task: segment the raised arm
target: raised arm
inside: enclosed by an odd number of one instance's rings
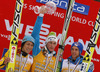
[[[33,29],[31,36],[34,37],[35,41],[35,43],[32,51],[32,55],[35,56],[39,53],[41,49],[39,47],[40,42],[39,41],[40,38],[39,35],[41,28],[41,26],[43,22],[43,17],[47,10],[46,10],[45,6],[41,6],[40,12],[39,16],[38,16]]]

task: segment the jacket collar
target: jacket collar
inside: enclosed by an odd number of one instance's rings
[[[80,65],[82,62],[83,61],[83,56],[81,55],[78,58],[76,58],[76,60],[74,60],[72,59],[72,56],[69,57],[68,59],[70,60],[70,63],[72,63],[72,64],[77,64],[78,62],[80,60],[80,62],[79,62]],[[80,60],[81,59],[81,60]]]

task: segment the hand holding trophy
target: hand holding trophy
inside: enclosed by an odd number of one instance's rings
[[[35,6],[34,11],[36,14],[43,13],[41,14],[47,13],[48,14],[52,14],[56,11],[56,7],[57,8],[55,3],[51,1],[48,1],[46,4],[39,7],[40,6]]]

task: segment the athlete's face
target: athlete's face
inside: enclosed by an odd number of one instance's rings
[[[54,51],[54,50],[56,46],[56,42],[54,41],[49,41],[46,46],[47,46],[47,47],[50,52]]]
[[[76,60],[77,57],[79,57],[79,51],[78,47],[74,46],[71,48],[71,54],[73,59]]]
[[[28,41],[26,41],[22,49],[22,51],[27,52],[25,53],[30,53],[32,51],[34,44],[32,42]]]

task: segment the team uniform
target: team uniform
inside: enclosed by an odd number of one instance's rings
[[[16,61],[15,61],[15,70],[14,70],[15,72],[28,72],[30,69],[32,64],[33,64],[33,57],[30,55],[29,54],[27,56],[24,57],[24,56],[21,55],[21,54],[18,54],[16,55]],[[2,68],[5,66],[3,63],[6,57],[8,57],[8,51],[5,53],[5,56],[1,59],[2,60],[2,66],[0,66],[0,68]],[[21,68],[19,69],[19,68]],[[20,70],[20,71],[19,71]]]
[[[74,70],[74,72],[79,72],[80,69],[81,69],[81,66],[82,66],[82,60],[83,60],[83,56],[79,57],[74,61],[74,60],[72,60],[72,57],[70,56],[68,59],[64,59],[62,63],[62,69],[61,72],[68,72],[68,70],[73,71]],[[93,72],[93,64],[92,65],[91,64],[89,69],[88,72]],[[92,66],[92,69],[91,69]],[[79,62],[79,63],[78,63]],[[92,62],[91,62],[92,63]],[[78,64],[78,65],[77,65]],[[75,69],[75,70],[74,69]]]
[[[33,58],[32,72],[39,72],[43,71],[44,72],[44,71],[53,72],[54,67],[56,59],[55,57],[56,53],[54,50],[51,54],[49,51],[49,53],[44,55],[43,52],[45,51],[39,48],[40,41],[39,43],[39,35],[41,27],[41,25],[43,21],[43,17],[42,17],[37,21],[39,22],[38,25],[39,23],[38,27],[39,27],[37,31],[34,31],[34,30],[36,27],[33,29],[32,35],[31,36],[35,38],[35,37],[34,37],[36,32],[37,36],[36,37],[37,37],[35,41],[36,41],[34,46],[32,52],[34,59]],[[54,36],[54,38],[55,38],[55,37]],[[44,47],[44,49],[45,49],[45,48]]]
[[[75,58],[77,59],[75,60],[74,61],[71,55],[68,59],[64,59],[62,62],[62,65],[61,72],[79,72],[79,70],[80,70],[82,65],[83,57],[81,54],[83,50],[83,45],[79,42],[74,42],[71,47],[71,50],[73,46],[77,47],[79,51],[79,57]],[[94,68],[94,65],[91,61],[90,66],[88,72],[93,72]],[[75,47],[75,49],[76,49],[76,48]]]
[[[44,55],[42,49],[39,54],[35,57],[34,56],[34,61],[32,67],[32,72],[43,72],[41,71],[45,72],[43,71],[53,72],[55,64],[56,59],[55,56],[51,56],[54,54],[49,54],[46,56]]]
[[[81,67],[82,59],[84,58],[79,57],[74,61],[73,62],[72,57],[67,58],[69,59],[64,59],[63,61],[62,68],[62,72],[68,72],[68,70],[72,71],[75,69],[75,71],[73,72],[79,72],[79,71]],[[78,61],[79,63],[77,66]],[[80,59],[80,63],[79,61]],[[70,69],[68,69],[68,68],[69,68]]]
[[[30,71],[30,69],[33,63],[33,56],[32,56],[28,54],[28,55],[24,56],[22,53],[24,53],[25,54],[23,51],[20,55],[19,53],[16,55],[16,61],[15,61],[15,72],[27,72]],[[39,39],[39,33],[36,32],[40,32],[40,29],[42,24],[42,19],[44,18],[39,16],[37,17],[37,19],[33,29],[34,32],[32,32],[32,38],[34,38],[35,39],[36,43],[34,43],[34,48],[33,49],[37,49],[35,51],[37,51],[37,52],[33,52],[35,56],[39,50],[38,50],[39,48],[36,48],[36,47],[39,47],[39,43],[37,44],[37,42],[39,42],[38,38]],[[5,54],[3,58],[0,60],[0,68],[3,68],[5,66],[3,63],[6,57],[8,57],[8,51]],[[22,44],[25,38],[27,38],[27,41],[30,41],[30,39],[29,36],[26,36],[23,38]],[[37,39],[38,41],[36,41]],[[39,30],[39,31],[38,31]],[[34,50],[33,50],[34,51]]]

